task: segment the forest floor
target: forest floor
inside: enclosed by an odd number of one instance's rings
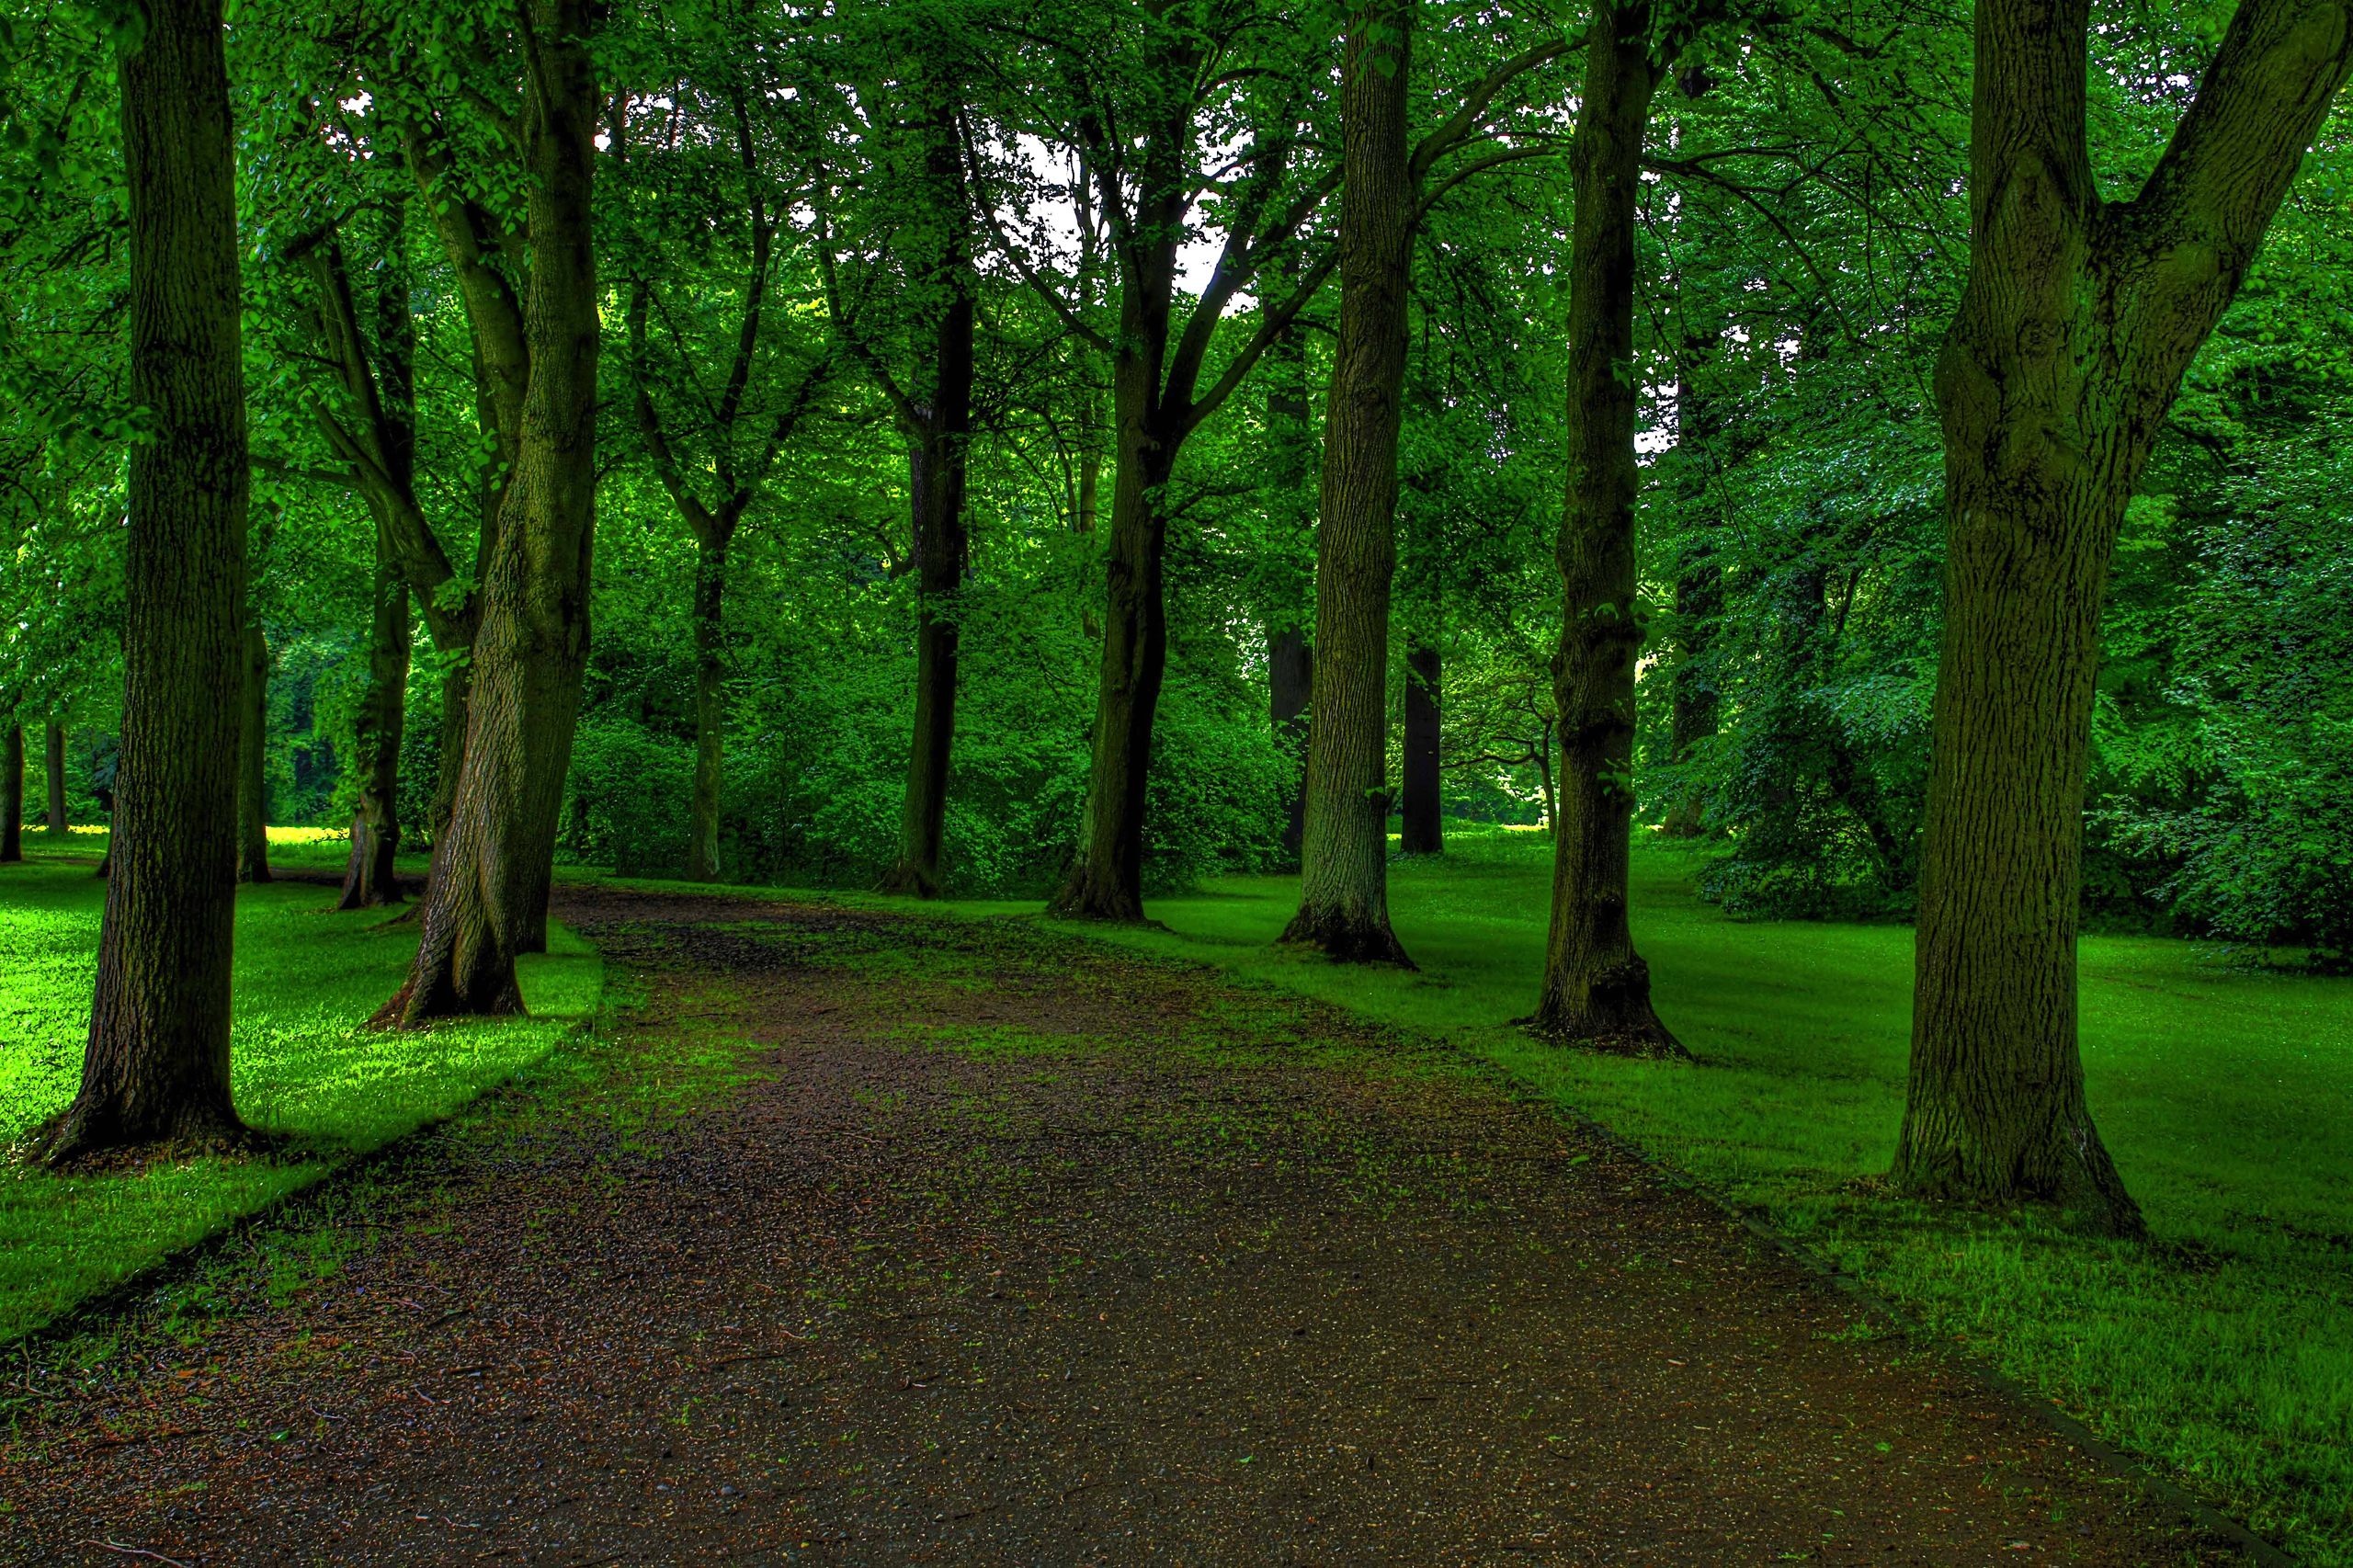
[[[1334,1564],[2183,1563],[2237,1560],[2057,1439],[2036,1415],[1867,1320],[1854,1304],[1599,1134],[1571,1126],[1490,1066],[1324,1007],[1012,921],[950,921],[844,907],[571,886],[558,913],[605,954],[608,1019],[467,1113],[314,1188],[131,1308],[28,1346],[0,1462],[0,1559],[12,1563],[346,1563]]]

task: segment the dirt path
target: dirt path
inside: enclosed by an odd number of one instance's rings
[[[562,916],[601,947],[628,1004],[620,1028],[304,1207],[109,1328],[116,1347],[95,1371],[27,1369],[33,1390],[79,1376],[72,1397],[29,1409],[0,1457],[0,1562],[249,1563],[1215,1564],[2175,1563],[2234,1561],[2072,1453],[2029,1415],[1870,1332],[1850,1305],[1603,1142],[1569,1131],[1482,1069],[1318,1011],[1011,924],[961,925],[802,907],[572,890]]]

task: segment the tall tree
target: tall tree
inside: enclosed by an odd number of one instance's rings
[[[1979,0],[1975,19],[1969,277],[1937,369],[1946,457],[1945,604],[1920,899],[1911,1075],[1893,1179],[1907,1191],[1985,1201],[2056,1203],[2114,1233],[2137,1233],[2143,1223],[2095,1129],[2086,1100],[2077,1037],[2075,941],[2079,913],[2086,757],[2106,576],[2121,521],[2188,365],[2232,299],[2330,105],[2353,68],[2353,8],[2343,0],[2243,0],[2165,153],[2131,200],[2101,199],[2086,130],[2089,0]]]
[[[520,1011],[515,959],[542,947],[557,824],[587,649],[599,325],[590,209],[602,97],[589,49],[592,6],[584,0],[529,0],[516,33],[526,81],[518,131],[529,175],[527,353],[513,471],[503,490],[496,537],[483,564],[465,754],[450,829],[423,909],[421,946],[409,979],[377,1017],[412,1028],[439,1017]]]
[[[219,0],[149,0],[142,33],[120,62],[130,239],[130,358],[132,398],[153,412],[153,437],[131,449],[121,758],[89,1035],[79,1089],[45,1140],[52,1162],[112,1145],[239,1135],[230,1078],[230,1014],[236,835],[237,704],[221,699],[240,687],[248,465],[240,338],[234,155]]]
[[[1425,630],[1409,641],[1406,653],[1402,768],[1400,850],[1406,854],[1438,854],[1443,852],[1443,806],[1441,786],[1442,660],[1434,631]]]
[[[399,760],[405,717],[405,695],[412,653],[412,617],[409,590],[398,565],[389,518],[374,517],[374,557],[369,589],[369,624],[367,675],[354,722],[353,745],[347,765],[358,781],[350,834],[351,844],[337,908],[347,910],[403,902],[395,864],[402,834],[399,806]]]
[[[1377,0],[1351,15],[1343,64],[1342,113],[1345,171],[1338,239],[1341,304],[1327,407],[1316,549],[1316,665],[1307,768],[1301,904],[1281,940],[1316,948],[1335,960],[1411,964],[1390,926],[1386,903],[1386,685],[1390,603],[1396,560],[1397,449],[1403,416],[1412,247],[1418,194],[1408,122],[1414,0]]]
[[[268,694],[271,657],[266,635],[257,619],[249,619],[242,635],[237,763],[237,824],[238,842],[236,879],[239,882],[267,882],[272,881],[267,846],[268,791],[267,776]]]
[[[1586,74],[1569,155],[1574,199],[1568,333],[1573,367],[1567,425],[1569,483],[1556,553],[1563,588],[1562,634],[1553,666],[1562,754],[1552,894],[1542,993],[1532,1026],[1544,1036],[1639,1055],[1682,1051],[1652,1007],[1648,967],[1632,946],[1628,908],[1636,654],[1643,642],[1635,539],[1641,386],[1634,371],[1636,212],[1652,101],[1696,18],[1662,21],[1648,0],[1594,0],[1586,48]]]
[[[23,860],[21,839],[24,808],[25,747],[22,725],[11,716],[5,738],[0,740],[0,862],[16,862]]]
[[[46,827],[50,834],[63,835],[68,829],[65,770],[65,731],[62,722],[52,717],[46,723],[45,766],[47,792]]]

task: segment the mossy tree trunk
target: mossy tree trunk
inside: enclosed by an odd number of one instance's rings
[[[407,983],[379,1013],[380,1020],[411,1028],[442,1017],[520,1011],[516,956],[542,949],[555,838],[587,649],[599,325],[590,206],[602,99],[586,42],[592,23],[586,0],[533,0],[520,42],[529,59],[522,130],[525,166],[531,176],[529,216],[529,286],[525,317],[529,370],[515,465],[482,578],[482,619],[474,643],[465,758],[449,836],[423,909],[421,947]]]
[[[123,648],[126,676],[108,884],[89,1029],[79,1090],[44,1141],[48,1158],[62,1161],[105,1147],[240,1136],[230,1078],[231,985],[237,839],[238,703],[221,699],[242,683],[248,460],[242,369],[234,162],[222,11],[217,0],[148,0],[143,35],[119,62],[129,231],[130,399],[153,413],[153,437],[130,449]]]
[[[242,636],[243,664],[239,707],[237,812],[238,842],[236,879],[240,883],[272,881],[267,846],[267,745],[268,687],[271,659],[266,637],[257,621],[248,620]]]
[[[1341,306],[1326,415],[1316,547],[1316,663],[1307,770],[1301,905],[1280,939],[1317,949],[1334,960],[1411,964],[1390,926],[1386,902],[1386,822],[1391,798],[1385,776],[1389,616],[1396,557],[1397,449],[1402,420],[1412,253],[1417,199],[1407,119],[1414,0],[1378,0],[1351,15],[1343,63],[1342,106],[1346,171],[1338,236]]]
[[[66,791],[66,731],[59,720],[52,718],[46,722],[45,767],[47,808],[46,814],[46,831],[54,835],[63,835],[69,828]]]
[[[0,863],[23,860],[21,838],[25,801],[24,785],[26,767],[24,733],[21,724],[11,720],[0,743]]]
[[[2086,134],[2088,0],[1980,0],[1976,13],[1970,275],[1938,366],[1937,391],[1947,450],[1945,604],[1920,894],[1911,1076],[1893,1178],[1911,1193],[1996,1204],[2049,1203],[2113,1233],[2137,1233],[2143,1223],[2093,1124],[2078,1048],[2075,958],[2086,757],[2107,573],[2120,523],[2187,368],[2229,302],[2353,62],[2353,10],[2342,0],[2244,0],[2167,149],[2138,195],[2123,203],[2101,199]]]
[[[1545,1037],[1631,1055],[1681,1051],[1652,1007],[1648,967],[1633,947],[1628,911],[1636,655],[1642,643],[1634,525],[1640,478],[1634,444],[1640,419],[1639,388],[1633,372],[1636,210],[1649,108],[1666,63],[1654,58],[1654,15],[1647,1],[1594,0],[1585,78],[1569,157],[1574,208],[1571,244],[1569,326],[1572,380],[1567,425],[1570,483],[1556,552],[1563,586],[1563,632],[1552,667],[1561,740],[1553,884],[1542,994],[1531,1025]]]

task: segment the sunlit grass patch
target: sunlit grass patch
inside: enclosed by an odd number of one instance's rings
[[[333,914],[327,889],[298,883],[242,889],[238,907],[233,1075],[238,1107],[250,1124],[291,1139],[294,1157],[268,1162],[212,1158],[155,1164],[133,1173],[63,1176],[17,1166],[0,1173],[0,1339],[25,1333],[144,1267],[364,1153],[451,1112],[548,1051],[561,1034],[597,1007],[602,968],[593,951],[562,927],[551,928],[551,953],[524,960],[523,981],[530,1019],[449,1026],[420,1034],[365,1030],[364,1020],[398,985],[417,940],[413,924],[381,929],[383,910]],[[80,861],[63,858],[0,870],[0,1141],[13,1141],[68,1104],[78,1080],[104,888]]]

